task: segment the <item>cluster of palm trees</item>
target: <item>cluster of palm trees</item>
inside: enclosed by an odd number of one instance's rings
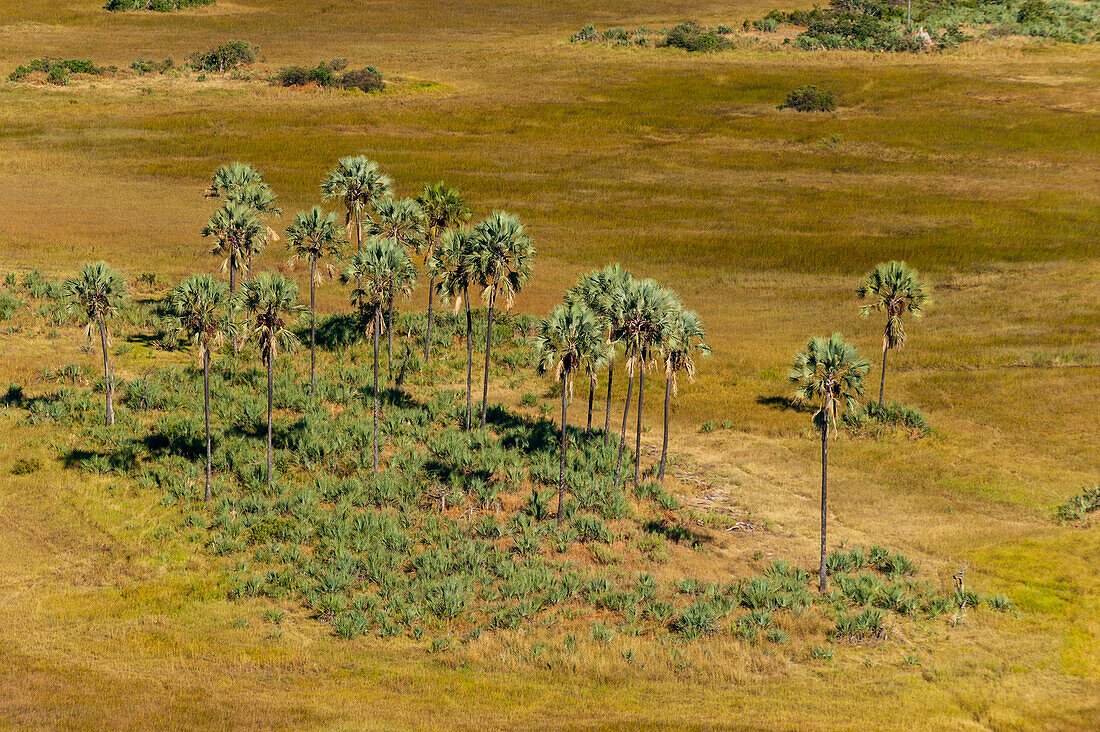
[[[839,417],[845,410],[852,411],[863,394],[865,378],[870,368],[869,362],[860,357],[855,347],[845,342],[839,332],[827,338],[815,337],[795,357],[788,379],[796,385],[795,402],[817,405],[813,418],[821,439],[821,493],[819,589],[823,595],[827,588],[826,559],[828,459],[828,441],[831,432],[835,434],[839,426]],[[887,319],[883,334],[882,363],[877,413],[882,414],[887,351],[905,346],[906,337],[902,315],[909,314],[916,319],[922,316],[924,308],[931,304],[929,289],[920,279],[918,273],[903,262],[892,261],[880,264],[866,276],[855,292],[859,299],[868,301],[861,312],[865,317],[874,311],[885,312]]]
[[[698,314],[685,309],[675,293],[651,279],[638,280],[617,264],[582,275],[576,285],[565,294],[565,304],[556,307],[540,324],[535,343],[540,372],[552,374],[561,384],[561,461],[559,479],[558,522],[562,521],[567,443],[567,412],[572,393],[572,378],[578,371],[587,375],[589,386],[586,432],[591,434],[595,391],[600,372],[607,368],[607,393],[604,426],[604,445],[609,443],[611,420],[611,395],[617,354],[621,353],[628,380],[625,405],[619,435],[615,488],[620,485],[627,430],[636,376],[638,383],[636,418],[634,484],[640,483],[641,445],[645,379],[645,371],[659,365],[663,367],[665,380],[664,427],[662,451],[657,474],[659,481],[663,481],[667,457],[670,398],[675,389],[679,372],[694,378],[696,357],[711,353]]]

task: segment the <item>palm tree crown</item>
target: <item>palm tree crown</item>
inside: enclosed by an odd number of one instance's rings
[[[248,253],[256,249],[258,240],[264,235],[267,227],[250,207],[237,203],[227,202],[223,207],[215,211],[201,232],[203,237],[214,239],[212,254],[225,256],[222,266],[224,272],[227,268],[230,273],[230,290],[235,291],[236,270],[246,265]]]
[[[675,394],[677,386],[677,374],[682,371],[687,375],[690,381],[694,379],[695,371],[695,359],[697,355],[708,356],[712,353],[709,345],[705,342],[706,334],[698,314],[693,311],[683,311],[676,314],[670,325],[669,337],[664,349],[666,372],[671,380],[671,388]]]
[[[230,301],[228,290],[225,284],[208,274],[196,274],[180,282],[168,297],[168,304],[172,312],[180,321],[181,329],[199,348],[198,354],[201,360],[212,346],[222,339],[226,314]]]
[[[286,229],[286,247],[292,252],[291,263],[303,258],[314,263],[327,255],[335,256],[339,254],[341,244],[344,240],[342,228],[337,224],[335,214],[324,212],[319,206],[314,206],[310,209],[299,213],[292,224]]]
[[[671,332],[674,314],[682,310],[679,301],[674,294],[651,279],[630,281],[624,286],[621,319],[613,336],[624,343],[627,351],[627,369],[632,373],[639,364],[639,360],[667,344]]]
[[[436,291],[444,300],[453,301],[456,314],[462,308],[465,292],[476,283],[476,275],[472,267],[471,257],[474,229],[470,227],[466,226],[444,232],[425,264],[426,273],[434,279]]]
[[[223,166],[216,171],[206,192],[206,197],[225,197],[238,190],[251,185],[264,184],[262,175],[249,164],[236,161]]]
[[[819,407],[814,416],[815,425],[824,432],[836,427],[839,413],[845,409],[853,409],[857,399],[863,395],[865,377],[871,364],[860,357],[854,346],[845,342],[838,332],[828,338],[816,337],[809,341],[805,349],[797,354],[792,368],[789,373],[789,380],[796,384],[795,401],[799,403],[813,404]]]
[[[535,254],[534,246],[517,216],[497,210],[476,226],[470,253],[470,267],[476,274],[484,289],[483,296],[488,304],[495,305],[499,295],[504,295],[506,308],[511,306],[515,295],[524,285],[530,276],[532,262]]]
[[[321,190],[325,200],[341,199],[347,210],[346,225],[360,222],[364,209],[389,194],[393,181],[380,171],[378,164],[363,156],[348,156],[340,159],[335,167],[321,183]]]
[[[375,217],[368,223],[368,233],[373,236],[393,239],[399,242],[411,252],[419,253],[423,246],[424,227],[422,210],[417,202],[412,198],[398,199],[388,197],[378,200],[375,206]]]
[[[860,299],[870,299],[862,308],[862,314],[866,317],[873,311],[884,311],[888,317],[883,338],[885,348],[900,348],[904,346],[906,335],[902,318],[905,313],[909,313],[915,318],[922,317],[924,308],[931,304],[930,291],[919,278],[918,272],[908,267],[905,262],[893,261],[879,265],[867,275],[864,282],[855,292]]]
[[[293,349],[298,342],[289,319],[300,314],[301,308],[297,302],[298,288],[296,283],[277,273],[263,273],[245,283],[242,288],[241,303],[250,317],[249,333],[251,338],[259,342],[264,363],[269,363],[276,359],[280,351]]]
[[[416,200],[422,212],[425,238],[425,256],[430,258],[435,245],[439,242],[445,231],[469,221],[471,212],[458,189],[447,187],[442,181],[425,187]]]
[[[340,279],[345,285],[354,281],[360,283],[352,292],[350,301],[362,311],[381,306],[386,300],[390,291],[410,293],[416,279],[416,270],[403,246],[393,239],[381,239],[374,237],[366,241],[362,250],[353,255]]]
[[[104,261],[84,264],[78,275],[69,279],[64,283],[62,291],[69,302],[70,309],[83,313],[88,318],[88,335],[99,321],[105,321],[115,314],[124,302],[126,291],[126,280]]]
[[[606,361],[609,348],[603,335],[602,325],[593,312],[583,305],[575,304],[568,306],[557,306],[540,324],[534,344],[540,374],[553,373],[555,380],[562,381],[567,394],[572,392],[572,376],[578,369],[597,368]]]

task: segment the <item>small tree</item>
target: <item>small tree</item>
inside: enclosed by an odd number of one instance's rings
[[[425,364],[430,358],[431,333],[433,322],[433,307],[435,299],[435,277],[429,266],[436,248],[444,234],[457,226],[464,224],[470,219],[471,212],[457,188],[447,188],[442,181],[433,185],[426,186],[416,200],[423,214],[425,266],[429,277],[427,319],[424,349]]]
[[[559,526],[563,521],[564,515],[563,506],[565,486],[566,453],[568,444],[567,427],[567,413],[568,403],[572,395],[572,377],[575,371],[587,364],[597,364],[606,359],[609,348],[604,338],[602,325],[596,316],[584,305],[576,304],[570,306],[558,306],[540,323],[539,332],[534,342],[540,374],[553,373],[555,380],[561,382],[562,397],[561,420],[561,445],[557,518]]]
[[[105,378],[105,421],[108,426],[114,425],[113,397],[114,382],[108,354],[109,343],[108,322],[118,311],[125,301],[126,283],[123,277],[106,263],[102,261],[84,264],[78,275],[64,282],[62,292],[67,299],[70,311],[82,314],[87,320],[85,335],[90,340],[94,329],[99,331]]]
[[[368,159],[364,156],[348,156],[340,159],[335,167],[320,184],[321,191],[325,201],[337,199],[343,202],[347,212],[345,223],[349,230],[355,232],[356,251],[362,250],[363,220],[366,209],[382,198],[389,195],[392,185],[392,180],[381,172],[377,163]]]
[[[211,495],[212,460],[210,410],[210,379],[211,349],[223,340],[227,319],[230,297],[225,283],[215,280],[210,274],[198,274],[190,277],[179,284],[169,296],[168,303],[174,315],[179,318],[182,332],[197,345],[199,359],[203,368],[205,433],[206,441],[206,477],[204,501],[209,502]]]
[[[264,273],[244,283],[242,290],[241,302],[249,316],[249,336],[258,343],[267,373],[267,481],[270,485],[273,480],[273,444],[272,431],[274,362],[280,351],[289,351],[296,347],[298,342],[288,318],[299,315],[301,308],[297,301],[298,289],[297,284],[280,274]]]
[[[472,267],[472,251],[474,232],[472,228],[464,226],[458,229],[446,231],[425,265],[430,277],[434,279],[437,292],[443,298],[454,302],[455,312],[464,307],[466,318],[466,398],[465,429],[469,430],[471,426],[472,398],[472,373],[473,327],[469,288],[476,283],[477,276]]]
[[[485,428],[487,413],[487,397],[494,309],[502,295],[505,310],[512,306],[515,296],[527,282],[535,254],[534,246],[517,216],[497,210],[475,228],[469,258],[471,267],[483,289],[482,295],[488,307],[481,427]]]
[[[387,197],[378,201],[375,207],[375,217],[369,222],[369,233],[377,238],[391,239],[402,245],[410,256],[419,253],[423,247],[424,230],[423,213],[416,201],[412,199],[395,199]],[[385,318],[385,324],[387,335],[387,368],[392,377],[394,300],[396,292],[392,289],[387,295]]]
[[[882,365],[880,377],[880,391],[878,399],[878,411],[882,412],[887,358],[888,349],[902,349],[907,339],[902,315],[910,313],[914,319],[922,317],[924,308],[931,304],[928,288],[920,281],[917,271],[908,267],[905,262],[893,261],[879,265],[867,275],[864,282],[855,292],[860,300],[869,299],[868,303],[862,307],[862,316],[867,317],[873,311],[884,311],[887,317],[883,334],[882,349]]]
[[[238,269],[246,267],[258,239],[262,237],[266,227],[253,210],[246,205],[228,202],[214,213],[202,231],[202,237],[214,239],[212,254],[225,257],[222,263],[222,271],[229,270],[229,285],[231,294],[236,294],[236,274]]]
[[[292,266],[298,259],[305,259],[309,261],[310,278],[310,394],[315,395],[315,363],[316,329],[315,286],[322,281],[322,274],[317,265],[325,255],[337,257],[343,240],[343,233],[337,223],[334,214],[323,212],[319,207],[315,206],[307,211],[300,212],[293,223],[286,231],[286,247],[293,253],[287,265]],[[328,270],[332,276],[332,268],[330,264]]]
[[[835,333],[829,338],[813,338],[805,349],[797,354],[788,379],[797,385],[794,398],[796,402],[818,405],[818,409],[814,415],[814,423],[821,435],[821,510],[819,588],[821,595],[827,590],[826,567],[828,442],[830,430],[837,430],[840,412],[854,409],[856,400],[863,395],[865,377],[870,365],[860,357],[855,348],[845,342],[839,333]]]
[[[677,391],[677,373],[684,372],[690,381],[694,380],[696,355],[710,356],[711,351],[705,340],[706,334],[698,315],[692,311],[685,311],[676,314],[673,318],[667,344],[664,349],[664,359],[666,382],[664,405],[664,424],[661,456],[658,473],[658,481],[663,482],[667,458],[669,426],[670,398]]]

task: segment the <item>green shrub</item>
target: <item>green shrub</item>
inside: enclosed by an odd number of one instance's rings
[[[13,464],[10,470],[12,475],[26,475],[36,472],[42,468],[41,462],[34,458],[29,459],[17,459]]]
[[[591,515],[582,515],[573,520],[572,526],[581,541],[587,542],[598,541],[605,542],[610,542],[611,536],[609,531],[603,522],[599,517]]]
[[[835,112],[836,106],[834,95],[831,91],[821,89],[814,85],[804,85],[789,92],[784,102],[776,108],[781,109],[793,109],[800,112]]]
[[[19,81],[36,72],[45,73],[49,82],[56,84],[64,84],[68,82],[68,74],[72,73],[92,75],[103,75],[108,69],[96,66],[92,60],[85,59],[42,58],[33,60],[26,65],[21,65],[8,75],[8,81]],[[28,276],[36,275],[41,276],[37,271]]]
[[[27,304],[22,300],[7,291],[0,294],[0,321],[4,321],[12,319],[17,311]]]
[[[124,11],[147,10],[157,12],[171,12],[181,9],[192,7],[214,5],[217,0],[107,0],[104,9],[111,11]]]
[[[346,71],[340,78],[340,86],[346,89],[357,89],[364,92],[378,92],[384,90],[385,84],[380,71],[372,66],[368,66],[361,69]]]
[[[129,67],[139,75],[151,74],[152,73],[162,74],[174,67],[174,60],[170,57],[161,62],[145,59],[134,60]],[[146,283],[152,285],[156,284],[156,275],[152,273],[143,273],[143,279],[145,274],[153,274],[153,280]],[[143,283],[146,280],[142,279]]]
[[[1048,4],[1042,0],[1025,0],[1020,5],[1016,17],[1016,22],[1022,25],[1049,22],[1052,22],[1055,18],[1054,14]]]
[[[701,27],[694,22],[688,21],[677,25],[667,32],[663,45],[670,47],[680,48],[689,52],[707,52],[720,50],[729,47],[729,42],[720,36],[712,29]]]
[[[671,624],[672,629],[686,639],[694,639],[717,632],[717,625],[718,613],[712,604],[704,600],[698,600],[683,610]]]
[[[1056,509],[1055,517],[1062,523],[1078,521],[1084,518],[1089,513],[1100,510],[1100,485],[1083,489],[1081,493],[1074,496]]]
[[[242,40],[237,40],[226,43],[203,52],[196,52],[189,57],[189,62],[193,67],[206,71],[215,71],[223,73],[229,70],[236,69],[243,65],[254,63],[259,47]]]

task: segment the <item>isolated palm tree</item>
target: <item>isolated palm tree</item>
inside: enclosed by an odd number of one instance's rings
[[[242,284],[241,303],[249,316],[249,337],[259,343],[262,358],[267,370],[267,483],[271,483],[273,479],[273,447],[272,430],[274,362],[280,351],[290,351],[298,344],[289,318],[298,315],[301,309],[297,301],[298,289],[297,284],[278,273],[264,273]]]
[[[556,380],[561,382],[562,398],[561,425],[561,448],[558,493],[557,521],[560,526],[564,518],[563,504],[564,498],[567,442],[567,407],[572,395],[572,377],[575,371],[584,367],[584,363],[598,363],[606,359],[608,346],[604,338],[602,325],[596,316],[583,304],[574,304],[570,306],[557,306],[548,317],[541,321],[534,345],[540,374],[553,373]]]
[[[244,205],[228,202],[215,212],[202,230],[202,237],[214,239],[212,254],[224,256],[222,271],[228,270],[231,295],[236,292],[236,274],[238,269],[247,266],[249,254],[255,247],[258,240],[263,236],[266,226],[253,210]]]
[[[375,202],[388,195],[392,187],[392,180],[380,171],[378,164],[363,156],[348,156],[340,159],[335,167],[322,182],[320,188],[325,201],[340,199],[346,208],[345,226],[355,231],[356,250],[361,251],[363,242],[363,218],[367,208],[373,206]]]
[[[624,343],[628,381],[628,389],[620,435],[620,442],[616,469],[615,488],[619,485],[625,445],[626,427],[630,408],[635,372],[639,377],[638,402],[636,419],[635,484],[640,480],[640,441],[644,393],[644,373],[653,353],[665,345],[670,332],[672,316],[682,308],[673,294],[652,279],[639,281],[635,280],[628,283],[624,292],[622,319],[617,336]]]
[[[380,239],[371,237],[363,248],[353,256],[341,277],[343,284],[357,283],[351,294],[351,303],[356,307],[365,329],[371,331],[373,336],[373,363],[374,369],[373,414],[374,433],[373,446],[373,458],[374,472],[378,470],[379,367],[379,336],[382,325],[383,307],[392,288],[410,290],[415,280],[415,269],[403,246],[392,239]]]
[[[343,232],[337,223],[334,214],[323,211],[320,207],[315,206],[307,211],[300,212],[293,223],[286,231],[286,247],[293,253],[287,264],[291,266],[299,259],[309,260],[310,274],[310,395],[315,394],[315,352],[316,342],[315,287],[322,279],[322,274],[317,267],[321,259],[327,255],[334,257],[339,254],[340,246],[344,242]],[[329,274],[332,275],[332,266],[328,265]]]
[[[517,216],[497,210],[476,226],[470,253],[470,265],[483,289],[482,295],[488,307],[481,427],[485,428],[487,412],[487,396],[494,310],[502,296],[505,311],[512,306],[515,296],[527,282],[535,254],[534,246]]]
[[[249,164],[235,161],[221,167],[213,174],[211,182],[204,195],[210,198],[223,198],[236,191],[250,185],[264,184],[263,176]]]
[[[464,306],[466,318],[466,398],[465,429],[469,430],[471,426],[472,398],[472,375],[473,323],[469,292],[469,288],[477,283],[477,276],[472,267],[471,255],[474,231],[471,227],[464,226],[458,229],[445,231],[426,263],[427,272],[434,281],[437,293],[445,300],[453,300],[455,313]]]
[[[435,278],[428,266],[444,234],[448,231],[469,221],[471,212],[457,188],[448,188],[442,181],[432,185],[427,185],[416,199],[422,211],[424,228],[424,249],[425,265],[429,276],[427,319],[424,350],[425,363],[429,362],[435,293]]]
[[[575,286],[566,293],[565,300],[568,305],[577,302],[584,303],[599,318],[607,333],[607,341],[611,348],[607,366],[607,381],[604,430],[604,445],[608,445],[610,433],[611,399],[614,373],[615,349],[618,344],[616,333],[620,332],[625,289],[633,277],[620,264],[613,264],[601,269],[582,275]],[[590,383],[588,426],[590,432],[592,417],[592,406],[595,382],[593,373]]]
[[[418,203],[413,199],[395,199],[387,197],[379,200],[375,207],[375,215],[369,223],[369,235],[384,239],[391,239],[402,245],[410,256],[422,250],[424,234],[423,214]],[[387,368],[392,377],[393,343],[393,324],[395,291],[391,290],[387,296],[385,319],[385,325],[387,333]]]
[[[657,480],[663,482],[667,458],[669,423],[670,397],[677,391],[677,374],[683,371],[692,382],[695,374],[695,355],[709,355],[711,351],[705,340],[706,334],[698,315],[692,311],[684,311],[676,314],[672,320],[668,341],[664,349],[664,358],[666,381],[664,408],[664,424],[662,448]]]
[[[865,377],[870,367],[869,363],[861,357],[853,346],[845,342],[840,333],[835,333],[829,338],[817,337],[809,341],[805,349],[797,354],[788,379],[797,385],[794,398],[797,403],[817,405],[818,409],[814,415],[814,423],[821,435],[821,512],[819,589],[822,595],[826,592],[827,476],[829,432],[837,429],[839,416],[845,409],[854,410],[856,399],[863,395]]]
[[[224,283],[207,274],[196,274],[181,282],[169,295],[168,303],[173,313],[180,320],[181,330],[198,346],[198,355],[203,367],[205,433],[206,439],[206,480],[204,501],[209,502],[211,495],[211,472],[210,377],[211,351],[224,337],[230,299],[228,289]]]
[[[113,395],[114,391],[113,373],[110,366],[108,353],[109,339],[107,323],[110,318],[116,314],[125,301],[126,283],[123,277],[106,263],[101,261],[83,265],[77,276],[69,279],[64,283],[62,291],[67,300],[70,311],[79,313],[87,318],[86,337],[90,340],[94,329],[99,332],[104,369],[106,398],[105,409],[105,421],[108,426],[114,425]]]
[[[906,334],[902,317],[905,313],[910,313],[914,319],[922,317],[924,308],[931,304],[929,290],[919,278],[917,271],[908,267],[905,262],[892,261],[878,265],[866,277],[864,283],[855,291],[860,300],[869,298],[870,302],[862,307],[862,313],[865,318],[873,311],[884,311],[887,317],[882,344],[882,362],[878,408],[880,414],[883,406],[884,386],[888,349],[900,349],[905,345]]]

